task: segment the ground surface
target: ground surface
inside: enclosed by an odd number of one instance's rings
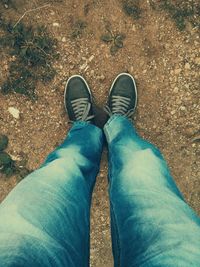
[[[40,84],[37,89],[38,99],[35,103],[20,95],[0,96],[0,133],[7,134],[10,140],[8,152],[16,158],[20,158],[22,152],[28,156],[28,168],[33,169],[38,168],[45,158],[64,138],[69,128],[68,120],[63,107],[63,94],[65,81],[72,74],[82,74],[88,81],[92,89],[98,105],[102,106],[105,102],[111,82],[118,73],[128,71],[136,77],[139,93],[139,100],[137,112],[135,116],[135,125],[141,135],[158,146],[165,156],[175,180],[189,204],[200,214],[200,146],[198,140],[198,136],[200,132],[200,75],[200,40],[198,30],[188,25],[184,32],[179,32],[173,23],[165,13],[152,10],[148,1],[143,1],[143,11],[141,19],[135,21],[123,13],[120,1],[113,0],[93,1],[74,0],[70,1],[51,2],[50,6],[25,15],[23,22],[37,24],[45,24],[53,36],[58,39],[58,49],[61,55],[55,66],[58,73],[54,80],[51,84],[44,86]],[[107,190],[107,166],[106,153],[104,153],[102,161],[100,173],[98,177],[93,199],[91,225],[91,267],[112,267],[111,244],[109,230],[109,206]],[[101,35],[105,33],[105,26],[109,21],[113,31],[126,34],[123,48],[119,50],[115,56],[111,56],[108,45],[100,40]],[[16,21],[22,16],[25,11],[43,5],[46,1],[34,1],[22,2],[21,8],[16,11],[3,9],[4,15]],[[10,190],[16,185],[17,181],[15,177],[7,179],[1,177],[0,182],[0,200],[3,200]],[[87,25],[81,37],[72,40],[70,36],[75,22],[80,19],[86,21]],[[7,68],[7,55],[0,51],[0,83],[5,79]],[[16,107],[20,112],[20,119],[14,119],[8,111],[8,107]]]

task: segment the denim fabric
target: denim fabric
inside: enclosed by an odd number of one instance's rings
[[[92,192],[99,166],[104,140],[103,133],[99,128],[84,122],[74,124],[63,144],[50,154],[42,166],[19,183],[3,202],[0,206],[0,267],[89,267],[89,227],[90,205]],[[109,173],[111,213],[113,248],[115,266],[125,267],[140,266],[150,267],[148,266],[198,267],[200,260],[200,220],[192,210],[185,202],[174,182],[170,174],[166,164],[158,149],[138,136],[129,120],[120,116],[112,116],[104,128],[108,143],[110,168]]]
[[[131,267],[135,266],[150,267],[200,267],[200,220],[197,216],[184,200],[172,178],[165,161],[160,152],[156,147],[139,137],[129,120],[120,116],[113,116],[106,125],[104,130],[108,141],[109,157],[109,188],[111,212],[113,251],[115,263],[115,267]]]
[[[89,266],[89,223],[91,194],[99,168],[100,161],[103,144],[103,135],[100,129],[87,123],[75,123],[63,144],[48,156],[42,167],[31,174],[16,186],[3,202],[0,206],[0,267],[68,267],[74,267]]]

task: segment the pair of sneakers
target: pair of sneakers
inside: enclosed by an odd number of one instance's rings
[[[64,98],[66,111],[68,112],[68,115],[71,122],[84,121],[94,123],[94,119],[95,115],[94,112],[93,99],[91,91],[87,83],[83,77],[78,75],[74,75],[68,79],[65,90]],[[131,118],[135,110],[137,103],[137,90],[134,78],[130,74],[126,73],[120,73],[115,79],[111,86],[107,104],[104,109],[110,118],[113,115],[119,115]]]

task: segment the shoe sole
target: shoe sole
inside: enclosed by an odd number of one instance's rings
[[[67,112],[66,103],[66,96],[68,84],[70,80],[76,77],[80,78],[85,84],[87,88],[90,95],[91,101],[93,105],[93,99],[91,91],[89,86],[85,79],[80,75],[72,75],[67,81],[65,86],[64,97],[64,103],[65,109]]]
[[[109,93],[109,97],[111,93],[113,88],[116,81],[119,77],[124,75],[129,76],[132,80],[134,85],[135,91],[135,95],[136,97],[135,102],[135,106],[133,110],[134,112],[137,106],[138,100],[138,96],[136,83],[134,78],[133,77],[133,76],[128,73],[120,73],[114,80],[110,88]]]

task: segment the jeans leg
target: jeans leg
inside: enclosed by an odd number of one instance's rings
[[[124,117],[115,115],[109,120],[104,129],[108,144],[109,154],[109,189],[111,208],[111,216],[113,247],[113,251],[115,263],[115,267],[130,267],[137,266],[149,267],[153,266],[172,267],[198,267],[200,263],[200,220],[191,208],[187,205],[178,189],[160,152],[156,147],[139,137],[129,120]]]
[[[50,267],[84,267],[89,266],[89,227],[90,205],[92,192],[99,166],[103,144],[103,135],[101,130],[93,125],[83,122],[77,122],[73,126],[63,144],[48,156],[45,162],[39,169],[32,173],[16,186],[3,202],[0,206],[0,267]]]

